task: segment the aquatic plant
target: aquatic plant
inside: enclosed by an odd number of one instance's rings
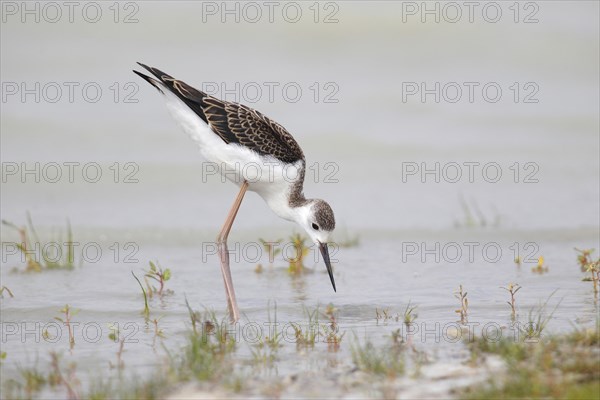
[[[144,308],[142,312],[142,314],[147,320],[149,317],[150,312],[148,302],[148,297],[146,291],[143,286],[141,282],[137,276],[131,270],[131,273],[139,285],[142,291],[144,300]]]
[[[61,369],[59,355],[55,352],[50,352],[51,361],[50,372],[48,376],[48,382],[51,387],[58,386],[64,387],[67,391],[68,399],[72,400],[76,400],[81,398],[75,389],[74,386],[78,384],[79,382],[75,375],[76,368],[76,364],[72,363],[68,366],[67,371],[68,380]]]
[[[591,276],[583,279],[585,281],[591,281],[593,284],[594,295],[597,299],[599,291],[600,271],[600,259],[593,262],[586,263],[586,272],[590,272]]]
[[[503,379],[493,376],[483,384],[468,388],[457,397],[470,399],[497,398],[567,398],[588,399],[597,398],[600,388],[600,372],[598,365],[600,358],[598,351],[600,332],[597,327],[593,329],[577,330],[566,335],[552,336],[533,344],[515,341],[508,337],[495,341],[478,338],[468,344],[475,361],[489,354],[496,354],[505,361],[508,370]]]
[[[109,361],[109,366],[111,369],[116,368],[121,371],[125,366],[122,356],[124,349],[125,338],[120,338],[120,333],[118,325],[114,325],[110,324],[109,327],[110,332],[108,336],[108,339],[114,342],[118,342],[119,344],[118,350],[116,354],[117,358],[116,365]]]
[[[460,308],[454,311],[460,315],[460,319],[459,324],[466,325],[468,321],[467,319],[468,315],[468,305],[467,292],[463,292],[463,288],[461,284],[458,291],[454,293],[455,297],[460,301]]]
[[[199,324],[201,324],[202,320],[202,316],[201,316],[200,312],[196,311],[193,310],[189,304],[187,297],[188,296],[184,296],[186,306],[188,310],[189,315],[192,326],[192,332],[195,336],[199,333],[197,328]]]
[[[580,267],[581,272],[587,272],[587,265],[593,262],[591,255],[595,250],[596,249],[585,249],[581,250],[577,248],[573,249],[578,253],[577,257],[577,261]]]
[[[262,368],[272,368],[274,364],[277,359],[277,351],[274,347],[270,346],[266,340],[260,340],[255,344],[254,344],[250,350],[252,355],[253,360],[252,362],[253,366],[258,366]]]
[[[159,322],[160,318],[155,318],[150,322],[152,322],[154,329],[153,343],[152,345],[153,349],[155,347],[157,338],[163,339],[166,337],[163,330],[159,327]]]
[[[555,289],[548,297],[545,302],[536,309],[530,309],[528,316],[528,323],[524,326],[519,326],[519,332],[523,335],[524,341],[530,341],[535,342],[540,339],[545,328],[556,310],[562,301],[562,299],[558,302],[552,311],[547,315],[546,310],[547,304],[557,291],[559,289]]]
[[[260,339],[257,343],[253,345],[251,350],[253,358],[253,364],[258,366],[271,368],[277,359],[277,354],[280,347],[282,347],[281,342],[283,336],[281,331],[278,327],[277,318],[277,303],[274,304],[273,318],[271,315],[271,311],[270,302],[268,302],[267,313],[268,311],[268,321],[267,325],[270,329],[268,334],[260,337]]]
[[[305,257],[309,252],[310,248],[306,246],[305,241],[306,243],[307,238],[297,232],[290,237],[290,241],[293,245],[296,252],[294,257],[289,257],[289,263],[288,272],[292,274],[297,274],[303,272],[304,268],[303,261]]]
[[[516,318],[516,302],[515,295],[521,288],[522,287],[518,284],[514,283],[508,283],[510,284],[506,287],[500,287],[503,289],[509,292],[510,296],[510,301],[507,301],[507,303],[511,308],[511,320],[514,322]]]
[[[522,261],[520,256],[516,256],[514,260],[514,263],[518,266],[516,267],[521,267]]]
[[[275,307],[274,322],[271,322],[271,314],[269,309],[269,319],[268,326],[272,328],[267,335],[261,336],[258,342],[252,345],[251,351],[254,365],[270,368],[274,366],[274,364],[277,359],[277,353],[282,346],[281,342],[283,335],[280,329],[278,329],[277,318],[277,307]]]
[[[351,351],[352,361],[359,370],[369,373],[391,377],[395,377],[404,373],[405,369],[405,364],[403,348],[399,339],[392,334],[392,342],[380,347],[376,347],[370,340],[366,340],[362,346],[356,338],[354,342],[351,346]]]
[[[293,275],[297,275],[303,273],[305,268],[304,263],[304,258],[308,255],[311,248],[310,245],[306,245],[307,237],[295,232],[289,238],[289,242],[292,246],[294,251],[294,255],[284,254],[284,258],[288,263],[288,272]],[[281,239],[274,241],[267,241],[261,238],[258,238],[269,257],[269,266],[273,263],[275,256],[279,255],[283,250],[287,248],[287,244],[281,248],[276,248],[281,243]],[[258,264],[255,269],[255,273],[262,273],[264,269],[263,264]]]
[[[207,310],[203,315],[189,308],[191,317],[196,330],[191,331],[188,335],[183,354],[177,362],[171,368],[172,372],[176,374],[178,381],[184,381],[193,378],[200,381],[210,380],[218,375],[228,375],[231,371],[231,364],[227,356],[236,349],[236,338],[230,334],[227,323],[224,319],[220,321],[216,318],[216,313]],[[198,321],[203,321],[199,331]]]
[[[161,266],[149,261],[150,268],[145,274],[145,278],[154,279],[159,285],[158,289],[152,286],[147,283],[147,292],[151,297],[154,292],[161,298],[164,294],[173,294],[173,291],[170,290],[164,291],[165,282],[171,279],[171,269],[167,268],[163,270]]]
[[[459,200],[463,215],[462,220],[455,220],[454,225],[458,228],[474,228],[479,227],[483,228],[489,225],[488,220],[475,200],[471,201],[472,205],[469,205],[462,195]],[[494,207],[494,213],[492,226],[497,227],[501,225],[501,217]]]
[[[55,319],[63,323],[67,327],[69,338],[70,349],[73,349],[75,342],[74,333],[71,325],[72,317],[76,315],[80,310],[75,310],[71,309],[67,303],[59,312],[64,315],[64,319],[60,317],[55,317]]]
[[[23,383],[15,381],[9,382],[9,387],[6,388],[10,391],[17,390],[24,390],[26,398],[32,398],[34,394],[40,391],[47,383],[47,379],[44,373],[43,373],[36,367],[26,368],[22,368],[18,367],[19,371]]]
[[[328,324],[324,324],[322,327],[323,334],[328,347],[328,351],[336,352],[340,349],[341,343],[346,332],[339,334],[339,325],[337,321],[337,310],[331,302],[327,307],[323,315],[329,320]]]
[[[319,336],[320,331],[319,320],[319,306],[312,311],[311,311],[304,307],[304,313],[308,319],[307,323],[302,325],[297,323],[291,323],[291,325],[294,330],[297,349],[313,348]]]
[[[545,261],[543,256],[539,256],[541,257],[538,257],[538,262],[536,266],[532,267],[532,272],[540,274],[542,274],[546,272],[548,272],[549,268],[545,265]]]
[[[411,306],[411,302],[410,299],[403,313],[402,317],[402,321],[405,327],[407,334],[407,341],[408,345],[413,346],[412,340],[413,334],[411,334],[412,329],[411,328],[418,316],[418,315],[415,311],[418,306]],[[397,316],[397,320],[399,320],[400,316]],[[398,330],[398,334],[400,334],[400,330]]]
[[[45,270],[62,269],[71,270],[75,268],[75,260],[73,235],[70,223],[67,219],[66,236],[66,240],[62,240],[60,236],[57,239],[42,243],[34,227],[30,213],[27,211],[27,226],[18,227],[13,223],[6,220],[2,220],[2,224],[14,229],[18,232],[20,238],[20,242],[8,242],[14,245],[22,254],[26,263],[25,272],[41,272]],[[39,256],[36,255],[39,249]]]
[[[382,322],[386,322],[394,317],[392,315],[390,312],[389,308],[381,309],[381,312],[377,307],[375,310],[375,317],[377,322],[382,321]]]
[[[411,302],[410,299],[404,311],[403,316],[403,322],[407,328],[415,321],[418,316],[418,315],[415,311],[417,307],[416,305],[411,307]]]

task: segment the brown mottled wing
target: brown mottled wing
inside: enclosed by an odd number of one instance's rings
[[[284,162],[291,163],[304,158],[301,148],[292,136],[284,127],[255,110],[241,104],[226,102],[209,96],[203,99],[204,105],[204,112],[210,126],[226,143],[237,143],[253,150],[261,154],[270,155]]]
[[[255,110],[240,104],[219,100],[176,79],[156,68],[138,63],[160,80],[163,85],[178,97],[205,122],[209,124],[212,130],[227,143],[236,143],[244,146],[261,154],[273,156],[281,161],[291,163],[304,158],[303,152],[297,142],[284,127]],[[159,84],[141,73],[134,71],[153,85],[162,91]]]

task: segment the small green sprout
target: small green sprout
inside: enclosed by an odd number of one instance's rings
[[[145,272],[145,277],[151,279],[155,280],[159,284],[159,288],[157,290],[155,287],[148,285],[148,293],[151,297],[153,293],[157,293],[160,298],[165,294],[172,294],[172,291],[164,291],[165,282],[171,279],[171,269],[167,268],[163,270],[160,266],[150,261],[149,264],[150,266],[149,271]]]

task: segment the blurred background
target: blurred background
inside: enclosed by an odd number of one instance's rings
[[[212,175],[202,182],[202,161],[194,144],[173,123],[156,91],[131,72],[139,60],[220,97],[248,104],[283,124],[303,146],[312,174],[307,174],[306,195],[328,199],[334,208],[340,225],[356,232],[448,228],[464,215],[460,199],[477,206],[490,222],[500,215],[505,226],[532,229],[598,226],[598,4],[594,2],[546,2],[501,6],[499,20],[496,7],[449,7],[444,3],[384,2],[282,3],[272,8],[261,3],[179,2],[147,2],[76,6],[70,23],[68,9],[63,6],[57,23],[54,8],[30,4],[31,15],[20,4],[5,11],[2,27],[2,161],[19,163],[19,170],[2,180],[2,216],[13,219],[29,209],[39,224],[55,224],[69,216],[75,226],[131,229],[150,227],[216,230],[236,189]],[[236,231],[283,226],[255,195],[247,197],[236,223]],[[33,182],[34,175],[20,180],[21,164],[58,162],[64,175],[69,171],[63,162],[77,162],[74,182]],[[103,177],[95,184],[76,176],[89,161],[100,164]],[[462,178],[452,184],[455,168],[422,179],[422,167],[433,169],[438,162],[440,172],[450,161],[461,165]],[[497,162],[503,177],[495,184],[483,179],[483,165]],[[114,168],[133,175],[140,183],[114,183]],[[403,177],[403,162],[418,164],[416,174]],[[466,162],[477,162],[473,184],[468,180]],[[524,182],[529,173],[538,183]],[[487,172],[493,179],[496,165]],[[521,171],[515,184],[515,169]]]

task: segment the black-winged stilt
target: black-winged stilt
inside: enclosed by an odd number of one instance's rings
[[[230,271],[227,238],[246,191],[250,190],[259,194],[279,217],[298,223],[318,246],[325,263],[334,291],[336,290],[327,244],[335,225],[334,213],[328,203],[320,199],[306,199],[303,192],[306,163],[302,149],[291,135],[284,127],[257,111],[241,104],[220,100],[177,80],[157,69],[138,63],[152,74],[156,79],[134,70],[140,76],[155,87],[165,96],[170,113],[188,135],[197,142],[205,159],[216,164],[227,178],[240,186],[240,190],[217,238],[222,271],[231,319],[236,322],[240,317]]]

